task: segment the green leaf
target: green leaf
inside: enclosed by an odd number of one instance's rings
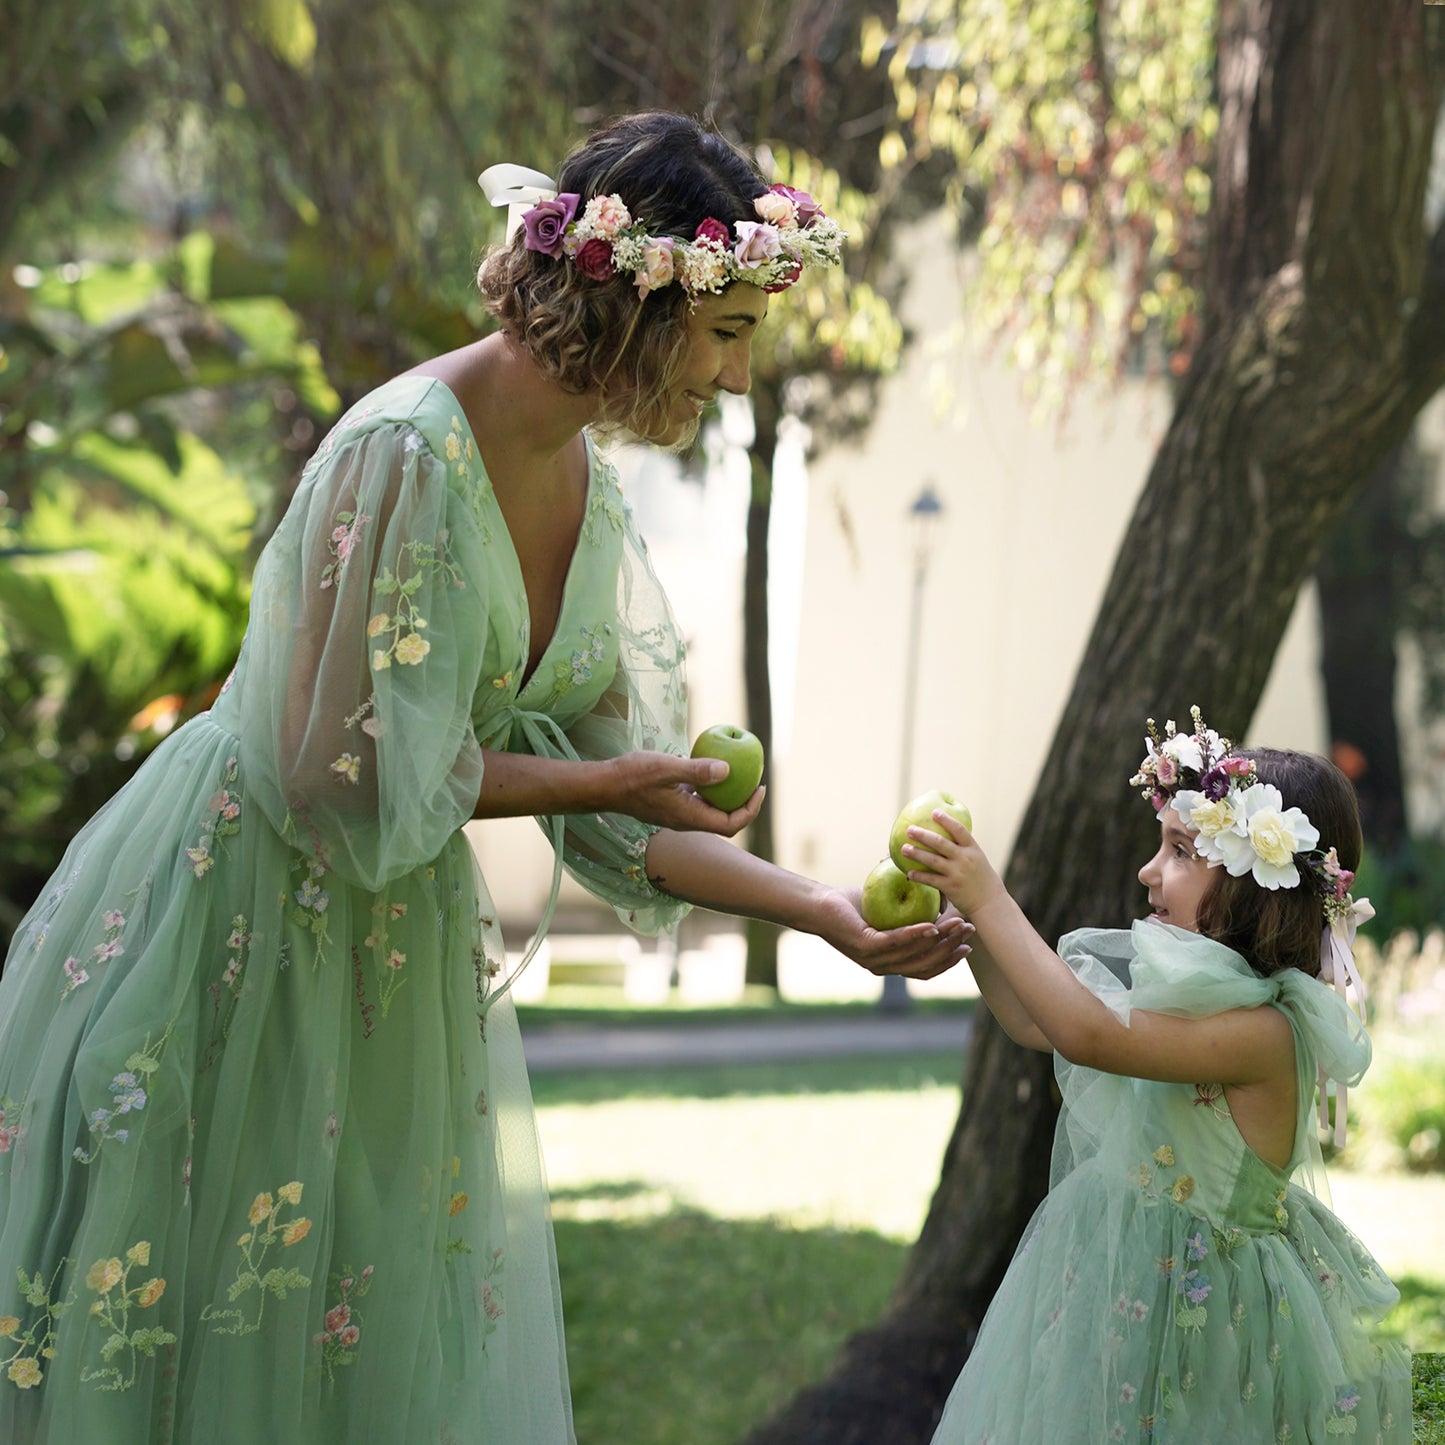
[[[242,1295],[260,1283],[259,1277],[252,1271],[238,1276],[228,1290],[228,1299],[233,1302]]]
[[[186,389],[191,383],[177,365],[166,345],[156,334],[141,323],[134,323],[114,333],[108,351],[105,376],[105,390],[110,409],[117,411],[127,410],[139,402],[161,395]]]
[[[130,1342],[134,1348],[149,1357],[153,1357],[156,1349],[176,1342],[178,1336],[162,1327],[152,1327],[136,1331],[131,1337]]]

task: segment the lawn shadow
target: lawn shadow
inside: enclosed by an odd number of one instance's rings
[[[558,1192],[555,1225],[578,1440],[597,1445],[731,1445],[796,1391],[822,1374],[845,1337],[878,1318],[901,1268],[907,1246],[870,1232],[794,1228],[770,1221],[726,1220],[676,1205],[653,1211],[654,1190],[647,1184],[616,1183]],[[579,1209],[595,1217],[567,1217]]]

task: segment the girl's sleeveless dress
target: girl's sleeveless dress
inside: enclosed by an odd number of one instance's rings
[[[50,887],[18,931],[0,987],[0,1439],[8,1445],[136,1445],[149,1441],[559,1444],[573,1438],[559,1292],[539,1149],[495,911],[461,830],[477,802],[485,747],[584,759],[686,746],[681,644],[611,467],[593,453],[587,504],[554,637],[529,678],[529,614],[519,563],[459,404],[442,383],[412,376],[386,384],[345,416],[321,446],[256,570],[248,633],[236,668],[216,706],[172,735],[74,841]],[[685,909],[650,886],[642,866],[650,829],[622,816],[543,819],[567,868],[639,931],[669,928]]]
[[[1056,1137],[1051,1190],[1030,1223],[937,1427],[933,1445],[1176,1441],[1196,1445],[1265,1445],[1350,1439],[1360,1445],[1411,1440],[1410,1362],[1405,1348],[1376,1339],[1371,1326],[1393,1306],[1398,1293],[1357,1238],[1296,1177],[1323,1182],[1312,1111],[1317,1066],[1351,1084],[1370,1062],[1370,1040],[1342,998],[1296,969],[1262,980],[1236,952],[1205,938],[1153,922],[1139,922],[1129,931],[1082,930],[1063,937],[1059,951],[1085,984],[1126,1023],[1132,1008],[1196,1018],[1234,1008],[1273,1004],[1291,1021],[1300,1093],[1294,1156],[1283,1172],[1256,1155],[1239,1136],[1218,1083],[1174,1084],[1119,1077],[1055,1060],[1064,1103]]]

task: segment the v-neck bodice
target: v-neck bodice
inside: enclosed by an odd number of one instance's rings
[[[445,383],[433,377],[409,376],[396,379],[373,396],[382,397],[395,388],[400,410],[448,468],[448,479],[467,504],[491,563],[488,575],[488,636],[481,676],[472,707],[472,721],[484,746],[513,747],[511,716],[515,709],[546,715],[564,727],[593,708],[612,683],[618,666],[618,574],[631,521],[614,467],[586,436],[588,471],[583,514],[565,576],[554,629],[531,672],[526,669],[533,641],[531,610],[519,553],[482,461],[481,448],[458,399]]]

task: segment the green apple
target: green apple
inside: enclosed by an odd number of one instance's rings
[[[941,896],[938,890],[929,885],[911,880],[888,859],[884,859],[873,868],[863,883],[861,894],[861,914],[868,926],[881,931],[936,920],[941,907]]]
[[[743,806],[757,789],[763,773],[764,755],[760,740],[750,732],[736,725],[719,724],[708,728],[698,735],[692,747],[691,757],[720,759],[729,765],[729,773],[722,781],[696,788],[699,795],[716,808],[730,813]]]
[[[909,842],[907,832],[910,826],[922,827],[936,833],[941,831],[932,816],[934,811],[940,809],[959,821],[965,829],[972,831],[972,819],[970,809],[948,792],[935,789],[920,795],[908,803],[898,814],[890,832],[889,845],[890,857],[897,867],[906,873],[912,865],[901,851],[905,843]]]

